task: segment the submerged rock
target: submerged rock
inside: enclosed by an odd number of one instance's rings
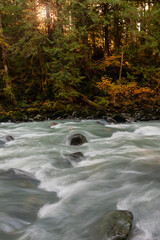
[[[53,122],[53,124],[52,122],[50,126],[55,126],[59,124],[57,122]]]
[[[13,141],[15,139],[11,136],[7,135],[6,137],[5,135],[5,140],[8,141]]]
[[[7,136],[0,137],[0,145],[2,145],[6,143],[7,142],[12,141],[15,139],[11,136],[9,135],[5,135]]]
[[[15,168],[10,168],[7,170],[1,170],[0,175],[1,176],[11,177],[14,178],[26,178],[35,180],[41,182],[35,178],[34,175],[28,172]]]
[[[80,161],[84,160],[85,157],[84,156],[82,152],[74,152],[76,153],[68,154],[67,154],[70,159],[71,160],[76,162],[80,162]]]
[[[88,142],[85,136],[81,134],[73,134],[75,135],[71,135],[69,138],[70,145],[82,145],[87,142]]]
[[[73,166],[78,163],[84,160],[85,158],[82,152],[77,152],[69,154],[64,154],[64,158],[66,162],[67,161],[69,164],[69,165],[73,165]]]
[[[105,126],[105,123],[101,121],[96,121],[96,123],[100,125]]]
[[[106,119],[108,123],[118,124],[117,123],[117,121],[111,117],[107,117]]]
[[[29,224],[36,220],[39,209],[46,203],[53,203],[58,201],[58,198],[56,192],[48,192],[37,187],[40,181],[36,179],[33,175],[27,172],[17,169],[10,169],[6,171],[1,170],[0,175],[0,183],[1,181],[0,190],[3,194],[3,198],[0,198],[0,202],[1,210],[0,214],[5,217],[1,221],[0,228],[0,232],[5,232],[7,228],[7,233],[16,231],[16,230],[21,228],[25,225]],[[11,228],[10,224],[14,221],[14,224]],[[5,228],[3,227],[5,224]]]
[[[15,177],[23,177],[21,178],[25,177],[34,179],[34,176],[32,174],[22,170],[14,168],[11,168],[7,170],[1,170],[0,175],[0,176]]]
[[[7,170],[1,170],[0,173],[0,179],[12,179],[12,181],[15,181],[16,184],[16,181],[19,186],[28,187],[35,187],[35,186],[37,187],[40,183],[40,181],[34,177],[34,175],[25,171],[14,168],[11,168]]]
[[[111,212],[104,217],[101,224],[100,231],[102,235],[102,239],[105,240],[127,240],[129,237],[131,233],[132,229],[133,214],[129,211],[121,210],[117,210],[112,212]]]

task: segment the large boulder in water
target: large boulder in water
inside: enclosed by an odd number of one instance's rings
[[[112,212],[111,212],[104,217],[101,224],[100,231],[102,235],[102,239],[105,240],[127,240],[129,237],[131,233],[132,228],[133,214],[129,211],[121,210],[117,210]]]
[[[75,135],[71,135],[69,138],[70,145],[81,145],[87,142],[88,142],[85,136],[81,134],[73,134]]]

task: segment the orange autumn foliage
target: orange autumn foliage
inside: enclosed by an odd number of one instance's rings
[[[106,70],[107,67],[112,66],[116,67],[120,67],[121,63],[121,59],[122,57],[121,55],[117,55],[107,56],[105,55],[103,60],[101,62],[99,66],[100,69],[102,70]],[[123,62],[123,66],[127,66],[125,67],[130,68],[132,67],[130,63],[129,62],[124,60]]]
[[[128,84],[123,84],[119,82],[113,83],[110,78],[106,77],[103,77],[101,81],[97,83],[97,87],[105,93],[108,98],[109,101],[113,103],[119,103],[119,105],[123,104],[125,102],[127,106],[127,102],[128,104],[128,105],[135,102],[139,103],[144,102],[150,100],[154,97],[154,91],[149,87],[142,87],[138,85],[135,81],[127,83]]]

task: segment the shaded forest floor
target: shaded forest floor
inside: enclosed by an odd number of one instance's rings
[[[113,123],[142,121],[155,120],[160,120],[160,108],[159,103],[155,100],[150,101],[139,104],[137,103],[132,104],[126,103],[126,105],[120,103],[110,103],[107,107],[103,106],[103,102],[101,105],[91,101],[86,97],[85,99],[81,99],[78,103],[69,101],[57,101],[33,102],[29,104],[19,103],[10,103],[4,99],[1,101],[0,110],[0,122],[6,122],[10,121],[15,122],[41,121],[53,119],[79,119],[77,118],[86,119],[103,119]]]

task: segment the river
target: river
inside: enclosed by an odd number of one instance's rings
[[[0,123],[0,136],[10,135],[14,137],[14,140],[6,143],[0,147],[0,170],[6,170],[14,168],[28,172],[34,175],[40,182],[37,187],[31,182],[20,178],[15,180],[10,178],[0,177],[0,240],[99,240],[103,239],[99,236],[99,227],[104,215],[113,210],[119,209],[132,211],[134,217],[133,232],[131,240],[160,240],[160,199],[160,121],[141,122],[125,124],[107,124],[107,122],[92,120],[88,120],[74,121],[70,120],[62,121],[59,120],[57,125],[53,125],[53,121],[22,123],[17,124],[13,123]],[[87,138],[88,142],[80,146],[71,146],[68,140],[71,135],[76,133],[82,134]],[[81,152],[84,156],[83,160],[78,162],[74,161],[70,161],[64,156],[76,152]]]

